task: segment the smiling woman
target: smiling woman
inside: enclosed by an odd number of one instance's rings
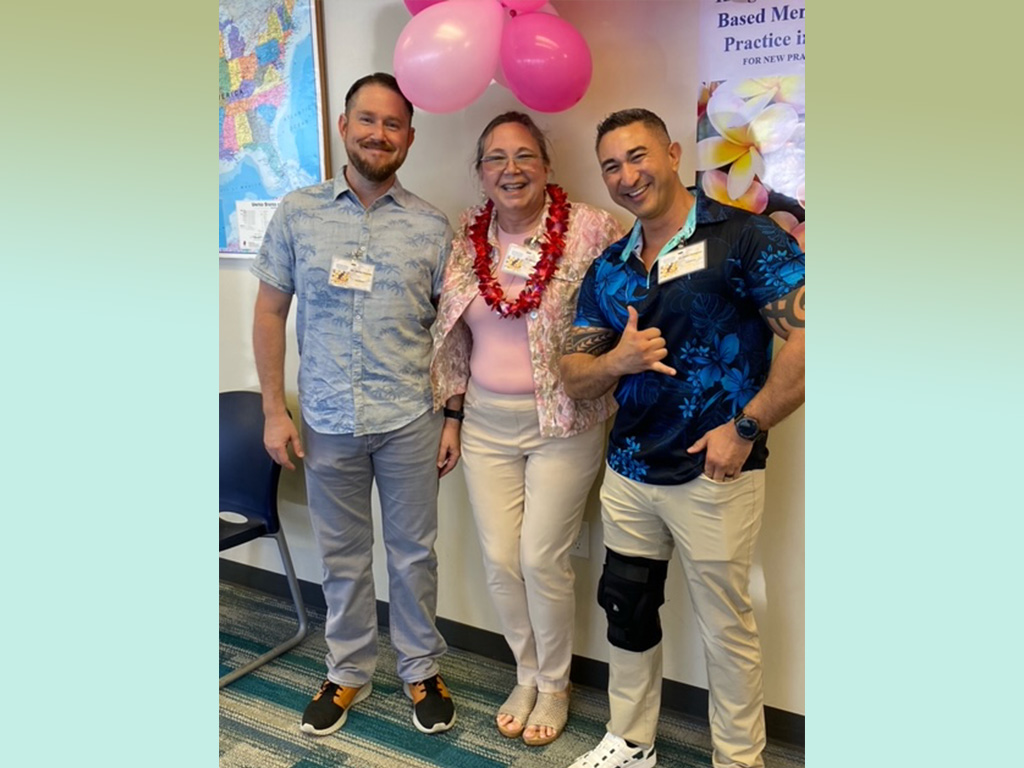
[[[531,229],[537,222],[545,207],[545,192],[550,166],[546,140],[535,124],[513,120],[508,116],[518,113],[507,113],[494,119],[484,131],[477,147],[476,167],[484,193],[493,204],[505,232],[515,234]]]
[[[496,714],[496,726],[504,737],[521,737],[529,746],[548,744],[560,735],[567,722],[574,614],[573,572],[568,553],[578,533],[587,495],[601,465],[605,421],[615,408],[610,396],[574,401],[563,390],[557,363],[572,320],[580,283],[590,263],[622,234],[616,221],[604,211],[569,201],[561,187],[547,183],[551,168],[546,138],[528,115],[510,111],[491,120],[478,138],[475,166],[487,203],[464,212],[448,263],[434,334],[433,378],[435,406],[454,416],[465,406],[464,422],[452,417],[445,424],[451,451],[460,446],[467,488],[480,539],[488,585],[517,666],[517,684]]]

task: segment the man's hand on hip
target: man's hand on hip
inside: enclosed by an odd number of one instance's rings
[[[704,473],[714,481],[727,482],[734,479],[739,475],[743,465],[750,454],[754,443],[744,439],[737,434],[734,424],[731,420],[707,432],[686,450],[691,454],[706,450]]]

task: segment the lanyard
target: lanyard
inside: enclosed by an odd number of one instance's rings
[[[660,251],[652,264],[652,268],[660,257],[676,249],[681,242],[692,235],[695,230],[696,220],[696,201],[691,206],[683,226],[665,245]],[[630,237],[622,253],[621,260],[626,261],[638,248],[642,230],[640,219],[635,222]],[[650,269],[647,276],[647,287],[650,287]]]

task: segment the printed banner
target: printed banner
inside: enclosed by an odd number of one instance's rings
[[[804,247],[805,194],[804,185],[805,108],[804,101],[805,36],[805,2],[773,0],[701,0],[699,68],[702,85],[698,104],[697,147],[698,182],[707,195],[718,201],[758,213],[769,215]]]

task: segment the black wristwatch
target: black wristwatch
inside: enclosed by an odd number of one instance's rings
[[[465,414],[463,410],[455,410],[444,407],[443,410],[443,414],[445,418],[450,418],[462,422]]]
[[[734,424],[737,434],[742,438],[751,442],[755,440],[763,434],[757,419],[746,414],[742,411],[734,418]]]

